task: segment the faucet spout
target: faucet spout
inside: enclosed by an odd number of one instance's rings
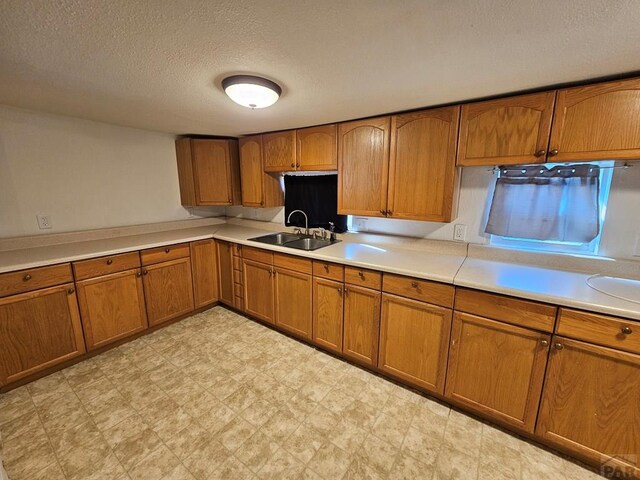
[[[305,235],[309,236],[308,219],[307,215],[304,211],[300,210],[294,210],[288,215],[287,219],[287,223],[290,222],[290,219],[293,214],[298,212],[304,215],[305,219]]]

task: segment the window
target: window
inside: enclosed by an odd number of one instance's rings
[[[490,234],[490,244],[503,247],[570,253],[597,254],[611,185],[613,161],[582,164],[554,164],[500,167],[489,211],[485,232]]]

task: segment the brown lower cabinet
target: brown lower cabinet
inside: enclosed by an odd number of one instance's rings
[[[534,430],[549,348],[550,335],[526,328],[519,327],[469,314],[454,312],[445,396],[456,402],[509,425],[530,433]]]
[[[271,324],[274,324],[274,288],[272,279],[274,272],[271,265],[251,260],[243,259],[244,302],[245,312]]]
[[[555,337],[549,363],[536,433],[550,443],[575,452],[595,463],[603,464],[608,468],[635,474],[636,478],[640,478],[640,355],[628,353],[561,337]]]
[[[234,273],[233,262],[232,243],[221,241],[216,241],[218,264],[219,298],[221,302],[229,306],[234,306]]]
[[[338,281],[315,277],[313,279],[313,340],[319,345],[334,352],[341,353],[343,346],[343,320],[344,298],[344,284]]]
[[[195,308],[199,308],[218,301],[219,293],[217,259],[216,248],[214,240],[202,240],[190,243],[190,254],[192,266],[192,271]]]
[[[275,324],[295,335],[308,339],[312,339],[312,279],[311,275],[277,267],[273,269],[275,304]]]
[[[92,350],[100,347],[143,330],[148,327],[144,293],[140,268],[120,272],[87,279],[77,282],[78,298],[87,349]]]
[[[0,385],[6,385],[77,356],[85,352],[85,347],[74,285],[70,283],[11,296],[0,299],[0,340],[2,344],[0,351]]]
[[[418,301],[384,293],[382,293],[382,311],[380,331],[380,346],[378,368],[409,383],[440,394],[444,393],[445,380],[452,314],[451,309],[441,307]]]
[[[377,290],[349,285],[345,285],[344,327],[343,344],[343,354],[352,360],[368,366],[377,366],[378,344],[380,322],[380,309],[381,293]]]
[[[185,314],[194,310],[194,304],[191,261],[189,257],[184,257],[143,267],[143,280],[149,325],[153,326]]]

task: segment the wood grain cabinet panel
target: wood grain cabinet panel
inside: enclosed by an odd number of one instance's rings
[[[393,274],[383,273],[383,279],[382,290],[386,292],[445,307],[452,308],[454,303],[454,288],[452,285]]]
[[[454,316],[445,393],[447,397],[493,419],[527,432],[533,432],[538,408],[549,347],[550,335],[471,315],[456,312]]]
[[[313,278],[313,339],[318,345],[337,353],[341,353],[343,344],[343,322],[344,300],[344,286],[342,282],[320,278]]]
[[[312,335],[312,279],[311,275],[275,267],[273,276],[275,299],[275,324],[293,334],[306,339],[311,339]]]
[[[321,171],[328,170],[337,170],[337,124],[332,124],[296,130],[296,140],[297,170]]]
[[[640,416],[639,412],[640,386],[640,356],[555,336],[549,363],[536,433],[548,442],[578,454],[594,463],[615,466],[640,478]]]
[[[0,385],[5,385],[85,353],[85,347],[74,285],[70,283],[54,287],[21,294],[0,299]]]
[[[272,324],[274,323],[274,305],[273,266],[250,260],[243,259],[244,302],[244,305],[246,313]]]
[[[345,281],[344,280],[344,266],[339,264],[324,261],[314,260],[313,263],[313,275],[324,278],[341,282]]]
[[[338,141],[338,213],[369,216],[384,217],[387,209],[387,197],[389,154],[390,124],[390,116],[339,124]]]
[[[70,263],[41,267],[0,274],[0,297],[8,296],[53,286],[70,282],[74,282]]]
[[[78,281],[127,270],[139,268],[141,264],[140,255],[138,251],[74,262],[72,264],[75,280]]]
[[[344,271],[344,281],[349,284],[380,290],[382,285],[382,273],[378,271],[372,270],[349,266],[345,266]]]
[[[239,144],[242,193],[242,202],[243,206],[256,208],[269,207],[275,207],[284,205],[284,197],[279,178],[265,173],[263,158],[263,148],[262,135],[257,135],[240,139]]]
[[[464,166],[544,163],[546,158],[555,98],[555,91],[518,96],[462,105],[458,146],[457,165]]]
[[[141,264],[144,266],[176,259],[181,258],[185,258],[190,256],[190,248],[188,243],[183,243],[179,244],[175,244],[143,250],[140,252]]]
[[[187,257],[143,267],[143,281],[149,325],[153,326],[193,311],[194,305],[191,260]]]
[[[216,241],[218,264],[218,276],[220,299],[221,302],[229,306],[234,306],[234,274],[232,248],[231,243],[218,240]]]
[[[383,293],[380,335],[380,347],[378,367],[382,370],[411,384],[440,394],[444,393],[445,378],[450,336],[452,313],[449,309]]]
[[[456,216],[459,181],[458,169],[456,165],[456,148],[460,110],[459,106],[395,115],[391,119],[391,136],[387,216],[394,218],[426,221],[449,222]]]
[[[263,144],[264,168],[264,172],[282,172],[295,170],[297,166],[296,149],[296,130],[276,132],[262,135]]]
[[[218,301],[219,295],[218,274],[216,248],[214,240],[209,239],[190,243],[190,248],[191,258],[195,308],[199,308]]]
[[[550,144],[550,151],[558,151],[557,155],[548,159],[555,162],[622,159],[640,159],[640,78],[632,79],[559,90],[553,120]]]
[[[176,142],[176,152],[182,205],[193,206],[239,205],[241,201],[240,178],[240,169],[238,157],[238,141],[233,139],[221,140],[180,138]]]
[[[354,361],[369,366],[377,366],[380,319],[380,309],[381,295],[379,291],[347,285],[345,289],[344,323],[343,342],[343,354]]]
[[[77,282],[78,298],[87,349],[90,351],[143,330],[148,327],[143,287],[140,268],[84,280]]]

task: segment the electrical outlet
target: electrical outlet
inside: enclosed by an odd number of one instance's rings
[[[47,214],[48,215],[43,215],[41,214],[36,216],[37,218],[38,225],[39,229],[43,230],[46,229],[51,229],[52,227],[52,223],[51,216]]]
[[[354,217],[352,223],[352,227],[358,232],[365,232],[368,230],[367,225],[367,219],[362,217]]]
[[[456,224],[454,228],[453,240],[456,241],[464,242],[466,240],[467,226],[463,224]]]

